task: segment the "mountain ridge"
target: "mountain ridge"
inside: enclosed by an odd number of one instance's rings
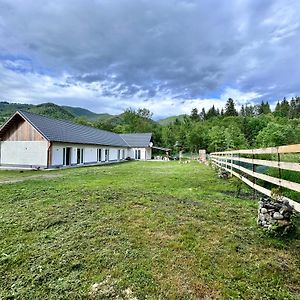
[[[96,113],[87,109],[81,107],[77,107],[62,105],[58,105],[50,102],[38,104],[26,104],[15,102],[0,101],[0,125],[4,123],[16,110],[23,110],[58,119],[63,119],[71,121],[75,121],[77,119],[82,119],[88,122],[103,122],[112,119],[115,123],[119,123],[122,117],[123,113],[117,115],[113,115],[106,113]],[[173,122],[177,119],[181,120],[185,115],[180,115],[160,119],[156,121],[160,125],[164,126],[168,125]]]

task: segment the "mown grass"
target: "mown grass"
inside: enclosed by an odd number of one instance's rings
[[[31,178],[25,173],[23,182],[0,185],[0,299],[136,299],[214,299],[300,299],[300,242],[299,229],[293,237],[284,239],[268,236],[256,226],[257,203],[248,194],[246,198],[235,198],[234,184],[217,178],[210,168],[196,163],[182,164],[175,162],[132,162],[124,164],[54,171],[60,177],[44,178]],[[11,173],[0,171],[0,179]],[[16,173],[19,179],[24,173]]]

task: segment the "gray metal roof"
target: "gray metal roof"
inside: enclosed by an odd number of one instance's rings
[[[47,140],[51,141],[72,143],[87,144],[101,145],[116,146],[128,147],[128,144],[118,134],[103,130],[97,129],[92,127],[75,124],[71,122],[63,120],[59,120],[50,118],[36,114],[24,111],[17,111],[22,116],[44,136]]]
[[[149,147],[152,137],[152,133],[133,133],[129,134],[120,134],[120,135],[127,143],[131,147]]]

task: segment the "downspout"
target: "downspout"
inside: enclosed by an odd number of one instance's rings
[[[49,145],[47,151],[47,169],[50,168],[51,164],[51,151],[52,143],[50,140]]]

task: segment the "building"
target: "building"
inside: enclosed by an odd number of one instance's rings
[[[129,157],[130,159],[145,160],[152,158],[152,133],[119,134],[73,123],[65,120],[58,120],[36,114],[23,111],[17,111],[0,129],[0,165],[4,167],[35,168],[59,168],[59,167],[122,161]]]

